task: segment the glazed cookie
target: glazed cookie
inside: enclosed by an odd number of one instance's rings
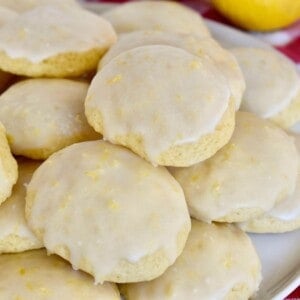
[[[29,11],[22,14],[17,18],[11,22],[9,22],[0,28],[0,68],[5,71],[20,75],[35,77],[55,77],[78,76],[88,71],[95,69],[101,56],[116,40],[116,36],[112,27],[107,21],[96,15],[75,6],[64,4],[66,5],[53,5],[39,6]]]
[[[83,300],[120,300],[120,294],[115,284],[111,283],[105,283],[102,285],[94,285],[91,277],[83,272],[73,270],[69,264],[62,259],[55,255],[47,256],[46,250],[34,250],[16,254],[5,254],[0,256],[0,299],[29,300],[37,299],[44,300],[62,299]]]
[[[249,232],[264,233],[270,233],[285,232],[294,230],[300,228],[300,168],[298,168],[298,174],[296,186],[295,190],[293,194],[287,197],[282,201],[274,206],[272,209],[261,216],[239,224],[242,229]],[[295,136],[295,143],[299,154],[300,152],[300,136]]]
[[[300,79],[295,66],[288,58],[278,52],[272,50],[257,48],[236,48],[231,51],[236,58],[241,68],[245,78],[246,84],[246,89],[241,106],[242,110],[251,112],[263,118],[269,119],[273,121],[283,128],[289,128],[300,120]]]
[[[13,153],[35,159],[46,159],[49,155],[66,146],[80,141],[96,139],[100,137],[87,123],[84,113],[84,101],[88,87],[88,83],[63,79],[29,79],[17,83],[12,86],[0,96],[0,120],[6,128],[9,142]]]
[[[121,53],[137,47],[149,45],[167,45],[181,48],[195,55],[199,56],[206,55],[210,56],[227,79],[231,92],[232,97],[236,103],[236,108],[238,109],[240,105],[243,93],[245,89],[245,82],[242,73],[234,56],[228,51],[222,48],[216,41],[209,37],[201,39],[195,36],[188,34],[182,34],[169,32],[155,31],[133,31],[135,32],[126,33],[121,35],[118,40],[108,51],[99,62],[98,69],[99,69]]]
[[[235,104],[230,95],[230,90],[226,79],[210,58],[206,55],[198,56],[193,55],[182,49],[168,46],[156,45],[133,48],[117,56],[101,69],[94,78],[88,91],[85,106],[85,111],[88,121],[96,131],[102,133],[105,138],[115,144],[120,144],[129,148],[155,165],[188,166],[208,158],[228,142],[232,134],[234,127]]]
[[[293,138],[289,137],[284,131],[269,121],[261,119],[250,113],[244,112],[237,112],[236,119],[236,127],[230,142],[207,161],[195,165],[188,168],[172,169],[173,174],[183,188],[191,215],[196,218],[208,222],[212,221],[229,222],[242,222],[258,216],[271,209],[274,205],[293,193],[296,185],[298,165],[298,153]]]
[[[63,2],[65,4],[77,5],[78,7],[78,4],[76,0],[62,0],[64,1],[58,0],[0,0],[0,7],[4,7],[14,11],[17,12],[22,13],[29,10],[41,5],[45,5],[52,4],[50,5],[57,4],[55,5],[60,4]]]
[[[156,30],[194,34],[200,37],[211,36],[199,13],[185,6],[172,1],[133,1],[119,6],[101,15],[110,22],[111,22],[117,33],[121,33],[139,30]]]
[[[230,224],[208,224],[192,220],[192,229],[183,252],[173,265],[160,277],[152,281],[132,284],[122,285],[121,290],[126,296],[126,300],[181,300],[185,299],[192,300],[207,299],[205,300],[226,299],[247,299],[256,292],[261,280],[261,265],[255,250],[248,236],[235,226]]]
[[[26,186],[30,180],[34,171],[39,165],[41,163],[27,160],[20,160],[18,165],[19,169],[19,175],[17,183],[13,188],[12,194],[0,207],[0,253],[19,252],[31,249],[41,248],[43,245],[35,236],[30,229],[29,229],[25,220],[25,204]]]
[[[6,136],[6,132],[3,126],[0,121],[0,204],[6,200],[11,194],[13,186],[16,182],[18,177],[18,168],[17,163],[11,153],[8,142]]]
[[[133,282],[153,279],[160,275],[173,263],[184,247],[190,228],[190,219],[182,190],[180,186],[164,167],[156,168],[125,148],[102,141],[94,141],[75,144],[52,155],[35,173],[27,189],[26,206],[27,219],[31,228],[43,241],[49,253],[55,253],[70,261],[74,268],[83,270],[93,275],[96,283],[105,281],[120,282]]]

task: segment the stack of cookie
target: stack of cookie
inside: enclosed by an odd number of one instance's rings
[[[251,241],[245,232],[280,232],[300,228],[300,191],[299,164],[300,138],[283,131],[300,120],[300,79],[290,61],[271,50],[244,48],[225,50],[211,36],[201,18],[196,12],[173,2],[133,2],[117,7],[101,17],[86,11],[73,1],[0,1],[0,89],[0,154],[1,188],[0,197],[0,265],[0,299],[120,299],[120,291],[127,300],[158,299],[248,299],[258,290],[261,279],[261,264]]]

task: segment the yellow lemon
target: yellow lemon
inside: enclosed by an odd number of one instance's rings
[[[216,9],[235,24],[245,29],[251,30],[264,31],[273,30],[287,26],[300,18],[300,0],[211,0]]]

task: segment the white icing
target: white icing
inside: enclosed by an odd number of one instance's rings
[[[288,106],[294,98],[298,92],[300,87],[300,80],[294,64],[285,56],[275,51],[259,48],[236,48],[231,50],[233,54],[236,58],[241,68],[245,78],[246,84],[246,89],[241,106],[241,110],[252,112],[263,118],[269,118],[276,115]]]
[[[230,142],[211,158],[203,162],[187,168],[172,169],[173,174],[182,186],[188,203],[191,215],[207,222],[227,216],[243,208],[259,209],[266,212],[270,210],[275,204],[293,193],[296,185],[298,165],[298,154],[292,138],[287,135],[284,131],[266,120],[261,119],[249,113],[237,112],[236,117],[236,127]],[[252,217],[251,214],[244,216],[245,220]]]
[[[132,1],[119,6],[110,10],[102,15],[104,18],[111,22],[117,33],[121,33],[139,30],[158,30],[172,32],[177,32],[197,35],[200,37],[204,37],[211,36],[199,13],[183,5],[181,5],[173,1]]]
[[[8,22],[15,20],[18,16],[18,14],[12,10],[8,9],[9,8],[1,7],[0,5],[0,27],[1,27]]]
[[[96,282],[104,282],[121,260],[126,260],[133,263],[148,255],[152,254],[159,250],[163,250],[171,265],[178,255],[177,237],[180,231],[188,228],[190,221],[183,193],[179,185],[164,167],[155,168],[125,148],[112,145],[103,141],[96,141],[75,144],[56,153],[52,156],[38,169],[28,187],[28,193],[34,194],[34,202],[31,208],[28,220],[30,225],[35,229],[42,229],[44,233],[43,241],[48,251],[55,252],[56,247],[64,245],[71,251],[69,260],[74,268],[83,268],[94,276]],[[81,265],[82,259],[92,268],[87,270]]]
[[[25,58],[33,63],[37,63],[47,58],[63,53],[78,52],[82,52],[98,48],[107,49],[116,39],[112,26],[106,21],[100,17],[75,6],[65,5],[60,5],[52,6],[48,5],[46,6],[39,6],[29,11],[22,14],[17,18],[12,21],[5,24],[0,30],[0,51],[4,51],[10,58]]]
[[[105,283],[102,285],[93,285],[92,278],[83,272],[74,272],[68,263],[55,255],[47,256],[46,250],[34,250],[12,255],[10,254],[0,255],[0,263],[1,267],[0,272],[1,283],[0,298],[10,300],[31,300],[36,299],[51,300],[55,299],[70,300],[81,300],[85,299],[102,300],[120,300],[119,292],[115,284],[111,283]]]
[[[291,221],[300,218],[300,168],[299,166],[298,172],[298,176],[296,186],[294,193],[282,201],[277,204],[266,214],[284,221]],[[294,135],[295,141],[296,146],[299,154],[300,154],[300,136],[296,135]]]
[[[204,55],[198,57],[178,48],[167,46],[153,45],[132,49],[119,55],[101,69],[94,78],[88,91],[85,106],[87,115],[100,113],[103,120],[103,136],[110,141],[116,142],[118,136],[123,136],[130,133],[140,135],[143,140],[145,151],[150,161],[155,164],[160,154],[173,146],[198,141],[203,135],[213,132],[220,121],[229,104],[230,92],[227,82],[223,75],[208,56]],[[92,126],[93,120],[89,119]]]
[[[246,285],[249,289],[249,294],[244,294],[245,299],[255,292],[258,288],[261,279],[260,270],[260,263],[254,248],[249,239],[242,231],[231,225],[204,224],[197,221],[192,221],[192,229],[184,250],[181,255],[176,261],[163,275],[156,279],[148,282],[130,284],[125,287],[129,299],[140,300],[159,300],[164,299],[181,300],[185,299],[192,300],[206,299],[207,300],[226,299],[232,288],[240,284]]]
[[[35,248],[42,247],[42,243],[38,240],[29,228],[25,219],[25,199],[26,189],[24,185],[29,182],[34,171],[40,164],[37,162],[21,161],[19,164],[19,175],[18,180],[16,184],[13,189],[12,194],[0,207],[0,245],[1,241],[5,246],[5,240],[8,236],[13,235],[26,240],[31,244],[28,248],[32,247]]]
[[[267,215],[269,215],[275,218],[285,221],[291,221],[300,218],[300,183],[297,183],[296,189],[293,195],[289,197],[285,200],[276,205],[273,209],[268,212]]]
[[[21,13],[28,10],[32,9],[37,6],[51,4],[62,4],[75,5],[79,5],[76,0],[0,0],[0,7],[4,7],[17,12]]]
[[[245,82],[241,71],[234,56],[228,51],[220,47],[214,39],[208,37],[199,39],[200,38],[189,34],[183,34],[160,31],[136,31],[120,35],[117,42],[112,46],[104,56],[99,63],[99,68],[103,67],[106,64],[121,53],[140,46],[153,45],[168,45],[184,49],[192,54],[199,56],[206,55],[210,56],[212,60],[216,63],[217,67],[221,70],[228,81],[232,96],[236,103],[236,108],[238,109],[241,103],[243,93],[245,89]]]

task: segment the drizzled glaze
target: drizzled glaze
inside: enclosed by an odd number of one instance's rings
[[[65,5],[51,5],[39,6],[29,11],[22,14],[17,18],[5,24],[0,30],[0,51],[5,52],[10,58],[25,58],[33,63],[37,63],[47,58],[63,53],[82,52],[98,48],[106,49],[115,41],[116,37],[113,28],[107,21],[96,15],[75,6]]]
[[[56,246],[66,246],[70,252],[69,260],[75,269],[81,268],[83,259],[89,266],[96,282],[102,282],[110,275],[121,260],[126,260],[134,264],[147,255],[151,255],[159,250],[163,250],[170,264],[174,261],[178,254],[177,238],[180,231],[189,228],[190,221],[182,190],[178,184],[165,168],[160,167],[155,168],[125,148],[112,145],[103,141],[95,141],[75,144],[56,153],[52,156],[38,169],[28,187],[29,198],[33,197],[32,204],[27,205],[30,226],[36,230],[43,230],[43,239],[45,246],[49,252],[55,252]]]
[[[204,55],[198,57],[178,48],[167,46],[153,45],[132,49],[117,56],[108,64],[103,67],[94,78],[88,92],[85,104],[87,116],[91,125],[97,128],[91,115],[98,114],[103,118],[103,137],[117,144],[119,136],[125,136],[129,134],[135,134],[141,136],[144,144],[145,151],[150,161],[154,164],[161,153],[173,146],[199,141],[203,135],[213,132],[220,121],[229,104],[230,96],[230,90],[226,79],[208,56]]]

